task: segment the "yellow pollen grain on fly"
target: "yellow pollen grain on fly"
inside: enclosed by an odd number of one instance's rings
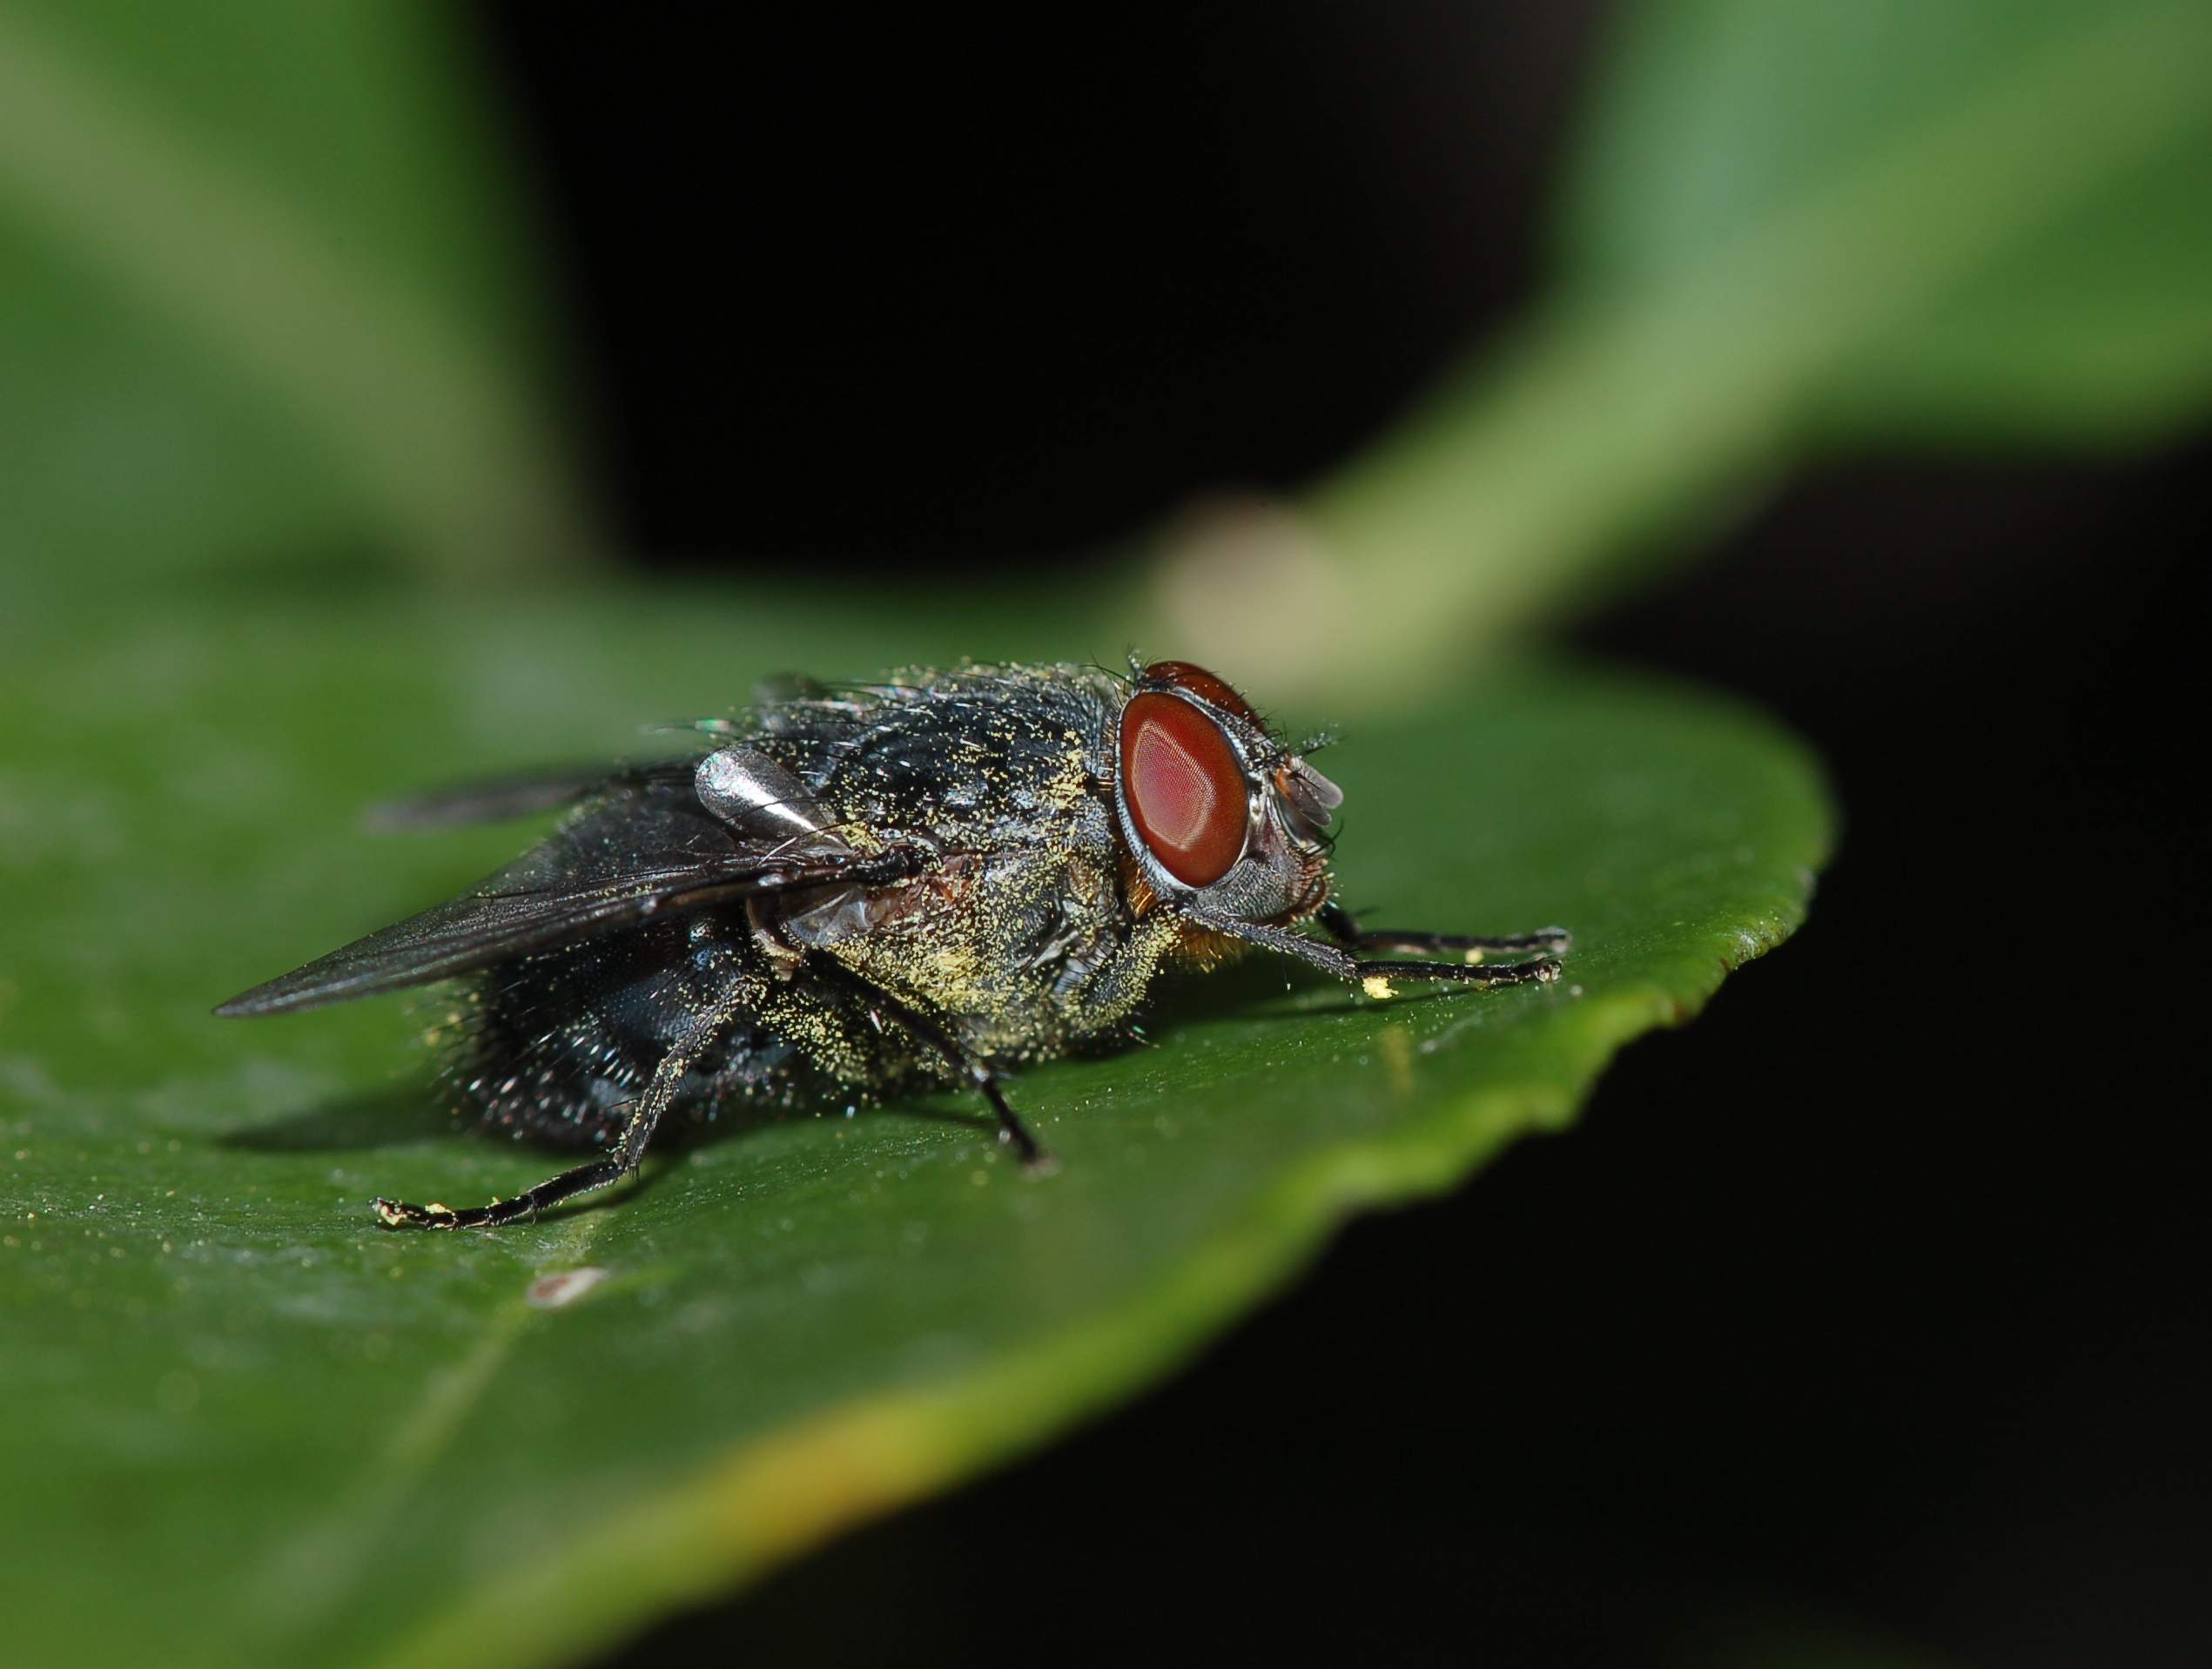
[[[1463,952],[1463,960],[1466,965],[1472,966],[1479,965],[1483,959],[1484,952],[1481,948],[1469,948]]]
[[[1390,998],[1395,993],[1389,980],[1385,977],[1379,975],[1368,975],[1362,979],[1362,989],[1368,997],[1379,999]]]

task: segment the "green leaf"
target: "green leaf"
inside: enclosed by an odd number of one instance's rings
[[[1820,428],[1834,439],[2131,442],[2194,414],[2212,394],[2212,15],[2202,5],[2074,0],[1869,0],[1848,5],[1776,4],[1771,0],[1651,0],[1630,10],[1566,206],[1570,272],[1597,285],[1697,283],[1701,268],[1865,180],[1882,195],[1885,209],[1796,301],[1819,309],[1893,266],[1958,246],[1965,258],[1851,353],[1816,397]]]
[[[0,667],[0,1565],[9,1571],[8,1659],[47,1666],[136,1660],[157,1639],[164,1663],[521,1664],[576,1657],[675,1603],[741,1583],[851,1523],[973,1473],[1157,1379],[1297,1271],[1348,1212],[1452,1187],[1517,1134],[1560,1127],[1623,1042],[1698,1010],[1730,969],[1775,946],[1799,921],[1830,836],[1823,784],[1801,748],[1758,716],[1688,690],[1582,668],[1523,665],[1445,710],[1356,728],[1329,762],[1350,797],[1340,867],[1349,900],[1390,922],[1506,931],[1563,922],[1580,937],[1559,986],[1370,1000],[1273,964],[1174,980],[1138,1050],[1025,1070],[1013,1093],[1062,1162],[1049,1179],[1019,1176],[966,1100],[758,1122],[654,1158],[641,1187],[495,1237],[388,1234],[368,1216],[375,1192],[472,1201],[535,1181],[556,1157],[451,1128],[413,1037],[426,1016],[397,1000],[244,1025],[210,1019],[212,1002],[473,878],[530,837],[527,828],[373,838],[354,824],[363,801],[466,772],[639,749],[630,721],[724,710],[755,675],[786,664],[850,674],[913,654],[1098,653],[982,614],[844,616],[706,591],[560,596],[476,613],[457,602],[205,600],[155,619],[59,621]],[[557,1308],[531,1300],[543,1277],[588,1268],[606,1278]]]
[[[1449,378],[1392,434],[1315,488],[1295,515],[1244,518],[1173,547],[1151,594],[1161,623],[1148,633],[1203,662],[1279,669],[1283,682],[1384,703],[1411,668],[1442,673],[1634,574],[1826,445],[2032,441],[2135,445],[2202,415],[2212,381],[2212,8],[2197,0],[1882,0],[1819,4],[1758,0],[1649,0],[1635,7],[1593,102],[1590,140],[1569,178],[1559,279],[1536,313]]]
[[[556,560],[586,537],[555,429],[518,194],[494,144],[493,107],[447,14],[362,0],[294,7],[222,0],[189,6],[75,1],[10,5],[0,13],[0,422],[14,585],[55,587],[100,576],[391,554],[473,572]]]

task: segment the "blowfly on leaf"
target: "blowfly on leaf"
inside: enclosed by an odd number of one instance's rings
[[[595,1152],[514,1198],[467,1209],[377,1200],[387,1227],[496,1228],[635,1172],[666,1114],[707,1115],[735,1099],[817,1107],[948,1084],[972,1087],[996,1112],[999,1140],[1035,1168],[1045,1157],[1005,1096],[1000,1069],[1125,1033],[1160,966],[1258,947],[1379,992],[1396,979],[1492,984],[1554,980],[1569,935],[1554,927],[1507,939],[1365,929],[1332,898],[1330,824],[1342,793],[1230,685],[1193,664],[1167,660],[1116,674],[1072,665],[976,665],[851,687],[778,680],[739,718],[700,722],[712,750],[686,760],[509,781],[395,807],[387,820],[420,825],[495,819],[568,805],[568,816],[543,844],[460,897],[360,939],[223,1004],[222,1016],[269,1015],[440,980],[458,982],[462,1095],[487,1123]]]

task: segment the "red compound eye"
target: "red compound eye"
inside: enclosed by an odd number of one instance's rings
[[[1247,701],[1227,682],[1205,669],[1183,661],[1160,661],[1146,666],[1141,676],[1146,683],[1172,684],[1195,696],[1220,710],[1240,717],[1258,728],[1263,722]]]
[[[1205,887],[1227,873],[1243,852],[1249,819],[1247,788],[1237,756],[1220,726],[1201,711],[1177,697],[1154,692],[1138,695],[1125,707],[1120,722],[1120,758],[1123,790],[1132,820],[1149,850],[1171,876],[1190,887]]]

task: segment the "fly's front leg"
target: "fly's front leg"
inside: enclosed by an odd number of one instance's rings
[[[510,1199],[460,1211],[437,1202],[426,1207],[379,1197],[373,1203],[377,1217],[388,1228],[412,1226],[446,1229],[502,1227],[582,1193],[611,1184],[636,1172],[660,1120],[672,1102],[685,1076],[747,1005],[752,993],[743,983],[734,983],[715,1006],[696,1018],[668,1054],[660,1061],[614,1146],[604,1154],[559,1174]]]
[[[941,1023],[871,982],[830,957],[814,958],[811,966],[860,995],[880,1018],[897,1025],[939,1055],[990,1103],[998,1119],[1000,1142],[1013,1147],[1028,1172],[1047,1174],[1055,1164],[1009,1105],[998,1073],[986,1060],[957,1039]]]
[[[1332,938],[1355,952],[1396,952],[1411,955],[1455,956],[1469,966],[1481,965],[1491,954],[1538,952],[1555,957],[1570,947],[1572,937],[1564,928],[1545,927],[1527,934],[1509,936],[1476,936],[1447,934],[1415,930],[1362,930],[1356,918],[1333,900],[1323,906],[1317,919]]]
[[[1520,950],[1564,946],[1567,936],[1558,929],[1512,940],[1463,940],[1450,936],[1402,933],[1360,935],[1354,924],[1353,950],[1324,943],[1288,929],[1194,912],[1191,918],[1207,928],[1309,964],[1348,982],[1368,986],[1396,979],[1415,979],[1478,985],[1553,982],[1560,973],[1560,963],[1551,955],[1516,962],[1483,963],[1461,950],[1462,961],[1413,961],[1368,958],[1354,953],[1374,940],[1379,948],[1504,947]],[[1340,910],[1336,914],[1348,924],[1353,919]]]

